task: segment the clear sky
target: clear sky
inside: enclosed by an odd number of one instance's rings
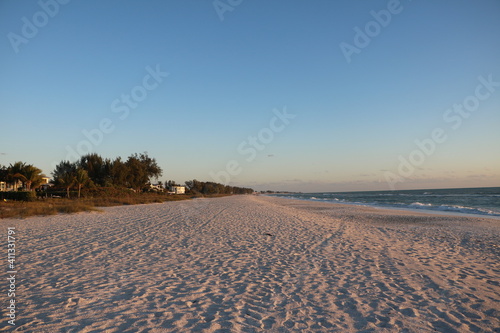
[[[227,182],[260,190],[325,191],[500,186],[500,0],[396,1],[266,1],[262,0],[172,1],[115,1],[51,0],[31,1],[1,0],[0,11],[0,164],[7,165],[19,160],[36,165],[49,175],[58,162],[89,151],[111,158],[147,151],[165,171],[161,180],[173,179],[180,182],[190,179]]]

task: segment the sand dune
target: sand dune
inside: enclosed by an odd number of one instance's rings
[[[7,227],[16,226],[18,257],[17,319],[15,328],[8,325],[4,310],[0,331],[51,332],[352,332],[500,332],[500,220],[438,216],[254,196],[234,196],[217,199],[200,199],[184,202],[105,208],[103,213],[85,213],[0,221],[5,236]],[[2,292],[2,304],[7,304],[6,295]]]

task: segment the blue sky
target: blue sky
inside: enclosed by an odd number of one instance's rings
[[[36,165],[49,175],[55,163],[70,157],[69,151],[92,151],[109,158],[147,151],[164,169],[162,180],[218,180],[259,189],[305,191],[335,191],[489,186],[500,186],[500,38],[500,1],[274,1],[99,1],[59,0],[23,1],[5,0],[0,2],[0,164],[6,165],[21,160]],[[471,111],[458,111],[452,107],[466,103]],[[440,140],[431,137],[434,129],[442,129]],[[94,133],[94,144],[82,132]],[[345,56],[346,45],[357,52]],[[275,114],[290,114],[284,121]],[[429,144],[420,148],[414,140]],[[156,71],[157,81],[149,74]]]

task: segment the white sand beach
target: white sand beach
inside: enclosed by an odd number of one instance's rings
[[[3,279],[0,299],[2,303],[1,331],[28,332],[262,332],[500,332],[500,221],[492,219],[434,215],[258,196],[233,196],[229,197],[133,206],[108,207],[99,212],[0,220],[3,240],[7,237],[7,227],[16,227],[16,327],[7,323],[7,280]],[[7,249],[4,245],[3,263],[7,262]]]

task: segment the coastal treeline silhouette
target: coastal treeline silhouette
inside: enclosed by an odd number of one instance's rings
[[[216,194],[251,194],[255,191],[250,188],[236,187],[213,182],[203,182],[195,179],[193,180],[184,182],[186,186],[192,193],[197,194],[211,195]]]
[[[139,192],[145,188],[153,178],[158,178],[162,176],[162,170],[157,163],[155,159],[148,156],[147,153],[135,154],[130,155],[124,162],[119,156],[113,160],[107,158],[103,158],[95,153],[82,156],[78,162],[61,161],[52,173],[54,185],[66,188],[69,197],[70,188],[77,186],[80,197],[80,191],[83,186],[96,187],[108,187],[129,188]]]
[[[123,190],[130,190],[135,193],[152,192],[162,192],[172,186],[179,186],[175,181],[170,180],[164,184],[158,180],[164,172],[155,159],[145,152],[140,154],[134,153],[125,160],[120,157],[114,159],[104,158],[96,153],[92,153],[82,156],[77,162],[61,161],[52,172],[52,181],[41,189],[48,177],[42,174],[42,170],[33,165],[18,161],[8,166],[0,166],[0,181],[5,185],[2,191],[2,198],[25,200],[36,198],[35,189],[39,195],[64,191],[64,196],[70,198],[73,190],[73,196],[80,197],[85,194],[94,196],[119,195],[124,194]],[[185,182],[186,194],[201,195],[217,195],[246,194],[253,193],[253,189],[226,185],[213,182],[205,182],[194,179]],[[26,194],[16,193],[11,192],[31,192]],[[154,179],[158,184],[152,186]],[[81,189],[86,189],[85,193]]]

